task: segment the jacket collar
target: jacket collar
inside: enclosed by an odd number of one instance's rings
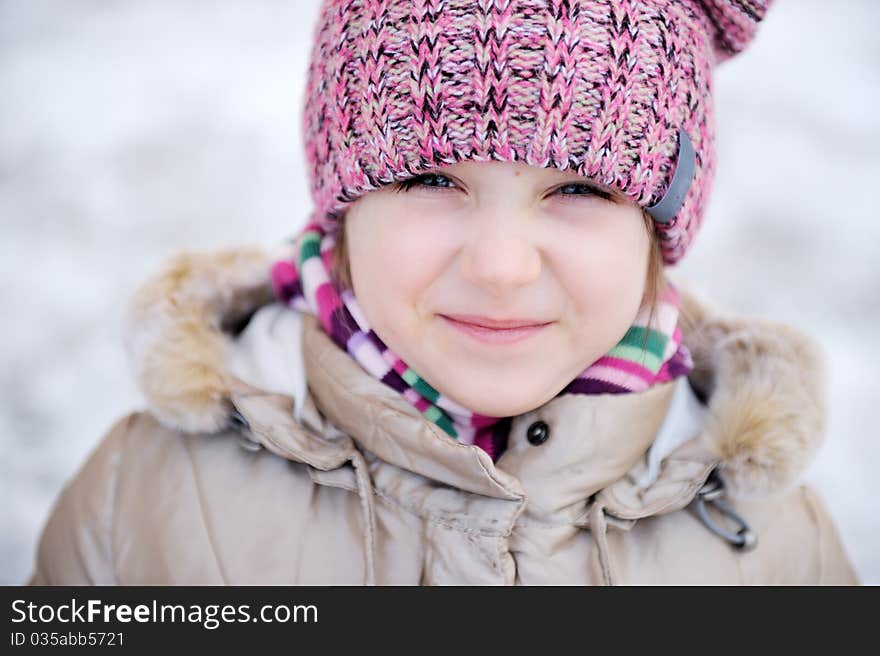
[[[643,460],[667,414],[676,384],[672,382],[653,386],[646,391],[625,394],[565,395],[557,397],[540,407],[513,420],[508,448],[498,460],[497,466],[515,475],[525,489],[529,500],[527,514],[545,521],[570,523],[578,521],[590,497],[627,474]],[[527,438],[529,427],[538,420],[546,423],[550,432],[547,441],[537,446],[532,445]]]
[[[328,420],[382,460],[425,477],[466,491],[499,498],[515,499],[523,495],[519,482],[494,466],[490,457],[481,448],[460,443],[447,435],[435,424],[424,417],[398,393],[369,374],[323,332],[317,320],[310,315],[302,315],[302,349],[309,388],[317,404]]]
[[[274,300],[267,271],[277,256],[252,247],[209,253],[182,253],[136,292],[128,309],[125,339],[131,365],[151,413],[166,426],[187,432],[219,432],[228,428],[231,409],[238,407],[271,450],[326,470],[345,459],[353,446],[348,436],[381,459],[459,489],[499,498],[519,499],[527,488],[532,508],[547,513],[572,514],[583,506],[578,500],[601,489],[605,504],[620,517],[635,517],[682,505],[718,463],[732,495],[742,497],[765,496],[792,484],[803,471],[820,445],[825,425],[824,376],[821,352],[806,335],[785,324],[727,315],[713,309],[678,284],[682,296],[681,325],[696,365],[689,382],[707,405],[705,427],[675,450],[648,489],[637,482],[645,467],[644,456],[665,417],[674,393],[671,382],[636,394],[557,397],[540,408],[514,419],[509,447],[496,466],[481,449],[456,443],[391,389],[371,377],[324,335],[313,318],[305,314],[301,329],[303,366],[309,384],[299,400],[283,390],[268,390],[245,383],[228,370],[227,359],[253,313]],[[524,439],[529,425],[540,418],[551,426],[551,440],[535,448]],[[293,420],[297,400],[301,411],[299,422]]]

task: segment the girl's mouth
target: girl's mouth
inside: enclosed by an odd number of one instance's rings
[[[481,342],[489,344],[510,344],[522,341],[538,333],[553,323],[551,322],[502,328],[495,328],[473,323],[457,320],[445,315],[439,315],[447,324],[461,332]]]

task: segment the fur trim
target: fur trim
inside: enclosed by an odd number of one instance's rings
[[[135,293],[127,309],[125,320],[124,342],[130,366],[151,413],[166,427],[187,432],[216,432],[227,427],[231,408],[229,398],[233,380],[226,372],[225,363],[231,343],[231,336],[254,311],[274,298],[269,272],[272,261],[269,254],[257,248],[238,248],[210,253],[179,253],[159,274],[145,282]]]
[[[776,493],[793,484],[809,463],[823,440],[826,424],[825,362],[821,349],[811,338],[787,324],[724,314],[677,283],[682,298],[680,324],[696,365],[689,379],[698,394],[709,406],[709,422],[703,436],[707,446],[722,462],[721,473],[732,497],[753,498]],[[237,380],[226,371],[226,357],[238,328],[260,307],[275,300],[268,273],[275,257],[258,248],[238,248],[210,253],[183,253],[175,256],[161,273],[144,283],[132,298],[127,315],[125,342],[132,369],[151,413],[166,427],[187,432],[216,432],[227,428],[230,409],[229,395]]]
[[[681,325],[685,343],[691,351],[696,366],[689,378],[704,398],[708,398],[709,422],[704,435],[709,447],[722,461],[721,474],[731,496],[740,499],[757,498],[780,492],[792,484],[811,462],[824,438],[827,420],[826,361],[821,347],[809,336],[787,324],[761,319],[727,315],[696,298],[692,292],[682,289]]]

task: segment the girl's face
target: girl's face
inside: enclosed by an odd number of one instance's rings
[[[611,349],[625,334],[645,299],[651,241],[640,209],[632,201],[576,174],[514,162],[470,162],[441,167],[429,173],[367,193],[349,206],[345,216],[347,253],[354,291],[365,317],[385,344],[434,388],[471,411],[491,416],[514,416],[534,409],[554,397],[579,373]],[[502,327],[512,323],[532,326],[514,329]]]

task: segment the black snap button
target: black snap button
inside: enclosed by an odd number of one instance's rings
[[[540,419],[530,425],[527,431],[527,440],[533,445],[537,446],[543,444],[549,437],[550,430],[548,424]]]

